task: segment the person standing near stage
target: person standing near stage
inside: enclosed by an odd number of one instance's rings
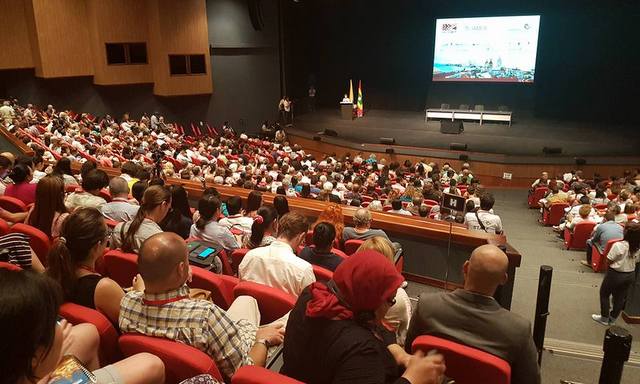
[[[283,96],[279,103],[279,107],[280,117],[283,124],[287,125],[291,123],[291,103],[290,99],[286,96]]]
[[[309,88],[308,92],[309,102],[309,108],[310,112],[316,111],[315,110],[315,102],[316,90],[314,86],[312,84]]]

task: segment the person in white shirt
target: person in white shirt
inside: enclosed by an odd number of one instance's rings
[[[109,183],[109,190],[111,197],[111,202],[104,204],[101,208],[101,212],[104,217],[108,219],[120,222],[133,220],[139,209],[139,205],[131,204],[128,199],[129,189],[127,181],[121,177],[113,177]]]
[[[348,104],[346,103],[351,104],[352,101],[351,100],[348,96],[349,95],[345,94],[341,102],[341,103]]]
[[[253,249],[247,253],[238,268],[240,280],[251,281],[280,289],[297,297],[304,288],[315,281],[315,277],[311,264],[297,256],[294,252],[302,242],[308,229],[308,223],[304,216],[296,212],[290,212],[281,217],[278,222],[278,230],[277,239],[268,246]]]
[[[640,261],[640,224],[627,224],[624,232],[624,236],[623,240],[615,243],[612,247],[607,255],[609,266],[602,281],[599,292],[600,298],[600,314],[593,314],[592,319],[601,324],[609,326],[613,324],[624,308],[625,303],[628,291],[635,280],[635,271],[637,263]],[[613,308],[610,307],[610,300],[612,296]]]
[[[11,103],[9,100],[5,100],[7,101],[4,101],[2,107],[0,107],[0,118],[4,123],[8,125],[12,123],[12,121],[15,116],[15,111],[13,107],[12,108]]]
[[[70,212],[71,212],[79,208],[95,208],[99,210],[107,202],[104,198],[100,196],[100,191],[109,184],[108,176],[104,171],[97,169],[91,169],[86,175],[82,181],[82,190],[71,193],[65,200],[65,205]]]
[[[492,210],[495,200],[492,194],[485,192],[480,197],[480,209],[475,212],[470,212],[464,215],[464,223],[469,230],[482,231],[489,233],[501,234],[503,231],[502,223],[500,217],[492,213]]]
[[[253,219],[249,217],[245,217],[242,208],[242,199],[238,196],[232,196],[227,200],[226,204],[228,216],[219,220],[219,224],[234,232],[235,229],[240,230],[242,234],[251,235],[251,228],[253,224]]]
[[[240,248],[239,243],[232,233],[229,228],[221,224],[218,220],[220,214],[221,202],[215,195],[205,195],[199,200],[198,207],[198,211],[199,217],[191,227],[189,236],[200,239],[206,242],[218,245],[224,248],[225,250],[230,251]]]
[[[393,208],[387,212],[392,213],[398,214],[411,216],[412,215],[410,211],[403,209],[402,205],[402,201],[399,199],[393,199],[391,203],[392,207]]]

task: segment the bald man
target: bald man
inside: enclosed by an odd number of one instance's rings
[[[109,183],[109,190],[111,197],[111,201],[101,206],[101,212],[105,218],[119,222],[130,221],[136,216],[139,206],[130,203],[128,196],[130,191],[128,183],[123,177],[113,177]]]
[[[259,327],[260,317],[255,299],[247,296],[239,296],[226,312],[208,300],[195,300],[189,298],[189,288],[186,284],[191,278],[187,246],[182,237],[170,232],[163,232],[152,236],[143,243],[138,258],[138,269],[144,282],[144,293],[131,291],[121,301],[119,321],[120,330],[124,333],[128,332],[139,333],[179,341],[199,349],[211,356],[220,371],[228,381],[239,367],[246,365],[265,366],[268,347],[282,344],[284,335],[283,330],[276,326],[267,326]]]
[[[441,337],[479,349],[504,359],[511,365],[512,373],[511,383],[540,384],[539,368],[537,364],[537,351],[531,335],[531,325],[528,320],[501,307],[493,297],[497,287],[507,281],[508,258],[498,247],[491,245],[483,245],[473,251],[470,258],[463,266],[464,280],[464,288],[453,291],[434,294],[422,294],[411,320],[405,344],[409,353],[414,339],[421,335],[430,335]]]

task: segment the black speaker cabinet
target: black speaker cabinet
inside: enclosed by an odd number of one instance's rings
[[[463,122],[458,120],[455,121],[443,120],[442,119],[440,129],[441,133],[450,134],[459,134],[463,132],[464,131]]]
[[[392,145],[395,144],[395,139],[391,137],[380,137],[379,140],[380,144]]]
[[[562,148],[560,147],[544,147],[543,149],[543,153],[548,155],[561,154],[562,152]]]
[[[461,151],[466,151],[467,149],[467,144],[461,143],[450,143],[450,150]]]
[[[335,130],[329,129],[325,129],[323,133],[324,135],[333,137],[337,137],[338,135],[338,134]]]

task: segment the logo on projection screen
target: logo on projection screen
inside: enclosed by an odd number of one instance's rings
[[[457,30],[457,24],[446,24],[446,23],[442,25],[442,32],[447,33],[455,33]]]

